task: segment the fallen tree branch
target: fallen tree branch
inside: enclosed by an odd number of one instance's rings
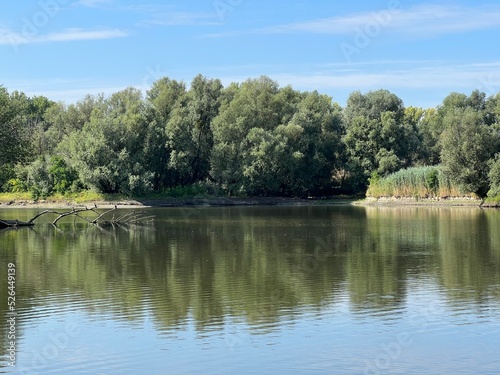
[[[116,210],[117,209],[116,205],[114,208],[110,209],[107,211],[106,211],[98,216],[98,217],[91,222],[94,224],[96,224],[101,218],[107,214]]]
[[[90,208],[85,207],[77,209],[73,208],[69,211],[62,212],[53,210],[46,210],[39,213],[28,221],[24,222],[17,220],[4,220],[0,219],[0,229],[12,227],[32,226],[35,225],[35,221],[42,216],[48,214],[59,215],[51,222],[55,227],[61,219],[70,216],[75,216],[91,224],[98,226],[103,223],[118,224],[134,224],[146,222],[150,222],[154,216],[147,216],[140,213],[136,213],[135,211],[129,212],[115,219],[114,212],[111,220],[104,220],[106,215],[117,210],[116,204],[114,207],[103,212],[97,212],[97,206]],[[98,216],[92,220],[80,214],[84,212],[92,212]]]
[[[76,210],[73,207],[73,210],[68,212],[64,212],[62,213],[53,211],[47,213],[52,213],[60,215],[51,223],[56,226],[58,221],[63,218],[71,215],[75,215],[89,222],[91,222],[89,220],[78,214],[81,212],[94,211],[94,208],[89,208],[84,208]]]

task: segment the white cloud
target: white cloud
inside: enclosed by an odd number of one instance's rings
[[[14,47],[25,44],[60,42],[64,42],[90,40],[110,39],[129,36],[127,32],[117,29],[110,29],[88,30],[73,28],[66,29],[62,31],[46,34],[30,36],[23,35],[22,33],[17,33],[5,28],[0,29],[0,45],[11,45]]]
[[[274,34],[297,33],[330,34],[337,35],[354,34],[358,28],[364,29],[372,27],[372,32],[382,29],[394,32],[394,33],[421,36],[431,36],[500,27],[500,6],[496,5],[469,7],[451,5],[447,6],[426,4],[406,9],[399,7],[383,9],[379,11],[354,14],[281,25],[248,31],[214,34],[208,35],[212,37],[233,36],[244,34]]]

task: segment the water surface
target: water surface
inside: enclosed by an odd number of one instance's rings
[[[55,229],[47,217],[34,228],[0,231],[0,373],[39,374],[428,374],[500,374],[500,211],[471,208],[387,208],[340,206],[193,208],[151,209],[147,212],[156,216],[154,223],[148,226],[99,228],[68,218]],[[8,367],[9,329],[7,263],[16,264],[16,368]],[[27,220],[38,211],[29,209],[1,209],[0,218]]]

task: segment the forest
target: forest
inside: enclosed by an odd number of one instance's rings
[[[406,107],[398,96],[386,90],[351,93],[344,108],[329,96],[316,92],[300,92],[289,86],[283,87],[266,76],[224,86],[221,81],[197,75],[190,84],[164,77],[156,81],[146,93],[131,87],[110,95],[87,96],[73,104],[55,102],[44,96],[29,96],[0,86],[0,193],[28,193],[36,200],[55,195],[63,196],[91,191],[103,194],[120,194],[130,197],[179,195],[317,197],[352,194],[419,196],[468,195],[494,199],[500,197],[500,93],[490,97],[476,89],[469,95],[458,93],[450,93],[437,108]]]

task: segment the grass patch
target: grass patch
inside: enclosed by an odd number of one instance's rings
[[[105,194],[90,190],[86,190],[81,192],[68,194],[61,196],[61,200],[70,200],[74,202],[79,204],[88,202],[103,201],[118,201],[127,200],[131,199],[121,194]],[[52,196],[46,199],[51,201]]]
[[[0,193],[0,202],[3,203],[8,203],[13,201],[24,200],[32,200],[32,196],[31,193],[27,192],[10,192],[8,193]]]
[[[131,197],[123,194],[107,194],[101,193],[91,190],[85,190],[77,193],[57,194],[53,194],[44,198],[34,199],[32,192],[12,192],[0,193],[0,203],[6,203],[22,201],[26,201],[60,203],[67,203],[82,204],[94,202],[115,202],[135,200],[151,200],[174,199],[213,198],[219,196],[214,192],[199,186],[193,185],[194,186],[179,187],[166,189],[161,192],[153,192],[149,194]]]
[[[42,199],[35,200],[31,192],[4,193],[0,193],[0,203],[6,203],[18,201],[42,201],[58,203],[63,203],[70,202],[78,204],[99,201],[121,201],[131,199],[121,194],[104,194],[89,190],[77,193],[61,194],[54,194]]]
[[[493,197],[489,197],[485,198],[485,203],[490,204],[500,205],[500,196],[495,196]]]

